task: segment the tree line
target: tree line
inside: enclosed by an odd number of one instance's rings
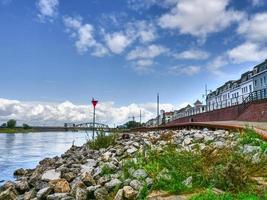
[[[5,123],[3,123],[0,127],[3,128],[10,128],[10,129],[18,127],[15,125],[17,125],[17,121],[15,119],[11,119],[9,120]],[[31,127],[27,124],[24,123],[22,126],[24,129],[30,129]]]

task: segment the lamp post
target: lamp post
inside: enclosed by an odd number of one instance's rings
[[[93,98],[91,102],[92,102],[93,108],[94,109],[93,112],[93,141],[94,139],[95,125],[95,108],[98,102],[98,101]]]

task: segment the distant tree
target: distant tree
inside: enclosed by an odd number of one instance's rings
[[[7,128],[15,128],[16,126],[16,120],[12,119],[10,119],[7,123]]]
[[[1,126],[2,128],[6,128],[7,126],[6,122],[5,124],[4,122]]]
[[[129,129],[132,128],[140,127],[142,125],[138,122],[134,121],[129,121],[123,125],[125,126],[125,127]]]
[[[23,125],[23,129],[30,129],[31,127],[27,124],[23,124],[22,127]]]

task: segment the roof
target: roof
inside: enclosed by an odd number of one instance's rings
[[[195,105],[202,105],[202,101],[201,103],[198,99],[194,104]]]

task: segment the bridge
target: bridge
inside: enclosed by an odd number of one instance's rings
[[[64,128],[69,129],[67,128],[74,129],[90,129],[90,130],[94,128],[94,123],[92,122],[87,122],[85,123],[76,124],[74,123],[64,123]],[[109,126],[105,124],[101,123],[95,123],[95,129],[98,130],[102,129],[106,130],[109,129]]]

